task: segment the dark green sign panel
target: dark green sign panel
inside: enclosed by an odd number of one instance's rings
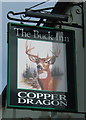
[[[27,25],[13,23],[9,23],[8,26],[8,94],[7,105],[8,107],[19,108],[29,108],[38,109],[49,110],[66,111],[77,112],[76,86],[76,82],[75,51],[75,41],[74,37],[75,37],[74,31],[61,29],[52,28],[44,27],[31,26]]]

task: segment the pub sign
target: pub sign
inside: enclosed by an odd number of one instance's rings
[[[76,78],[75,47],[75,32],[71,30],[59,29],[55,28],[43,27],[32,26],[23,24],[13,23],[8,23],[8,85],[7,94],[8,92],[7,101],[7,105],[8,107],[17,108],[23,108],[40,109],[47,110],[68,111],[77,111],[77,105],[76,84]]]

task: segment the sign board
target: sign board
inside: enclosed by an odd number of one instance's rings
[[[77,110],[77,103],[76,86],[76,82],[75,51],[75,38],[74,31],[61,29],[52,28],[44,27],[31,26],[22,24],[10,23],[8,25],[8,94],[7,105],[8,107],[19,108],[28,108],[39,109],[48,110],[67,111],[76,112]]]

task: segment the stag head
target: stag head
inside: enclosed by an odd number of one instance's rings
[[[31,52],[32,49],[35,49],[35,47],[31,47],[31,43],[29,47],[28,45],[28,41],[26,41],[26,53],[28,56],[30,60],[31,61],[37,64],[37,68],[38,72],[40,78],[45,79],[48,75],[49,71],[50,73],[50,68],[49,67],[50,65],[55,63],[57,57],[58,57],[60,53],[60,50],[57,46],[57,50],[52,50],[54,51],[49,50],[52,52],[52,56],[48,56],[48,54],[46,58],[41,58],[37,55],[33,55]]]

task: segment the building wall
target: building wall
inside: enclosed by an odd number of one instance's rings
[[[84,82],[84,97],[85,95],[84,99],[86,100],[86,91],[85,93],[86,89],[86,86],[85,88],[86,84],[86,3],[85,1],[83,12],[84,10],[84,32],[85,44],[84,54],[85,52],[84,56],[85,54],[84,62],[84,66],[85,66],[84,70],[85,74],[84,79],[85,77]],[[84,107],[86,113],[86,102],[84,101],[85,106],[84,104]]]
[[[83,119],[84,120],[85,120],[84,117],[85,118],[84,114],[77,113],[79,114],[73,113],[69,113],[61,112],[63,113],[59,112],[54,112],[40,111],[31,110],[23,109],[7,109],[7,107],[4,111],[3,109],[2,118],[22,118],[19,120],[22,120],[23,117],[24,119],[27,118],[32,118],[32,120],[36,119],[34,118],[38,119],[45,118],[51,120],[51,118],[65,118],[69,120],[71,120],[71,118],[83,118]]]

